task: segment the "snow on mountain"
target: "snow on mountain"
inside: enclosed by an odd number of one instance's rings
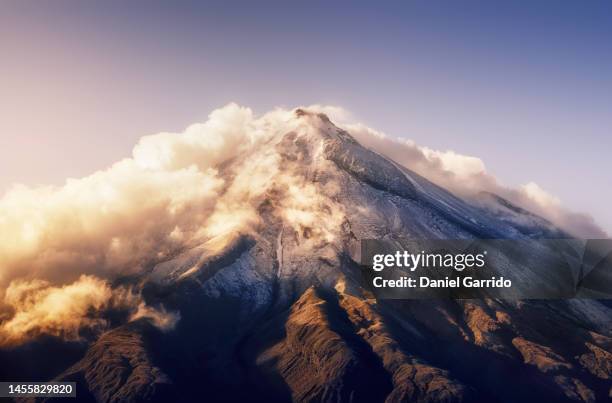
[[[118,326],[92,342],[76,364],[47,372],[57,379],[74,381],[96,401],[163,400],[198,401],[204,396],[209,400],[336,401],[447,401],[596,401],[612,394],[612,311],[608,303],[593,300],[567,301],[441,300],[377,300],[359,284],[358,254],[360,239],[465,239],[488,238],[521,239],[556,237],[565,234],[547,221],[489,193],[477,201],[467,201],[434,184],[418,174],[362,145],[322,114],[299,108],[265,133],[265,123],[255,128],[249,148],[235,142],[223,149],[232,156],[200,169],[213,169],[218,184],[214,201],[203,216],[192,206],[193,222],[183,220],[187,213],[181,211],[183,229],[173,230],[175,238],[187,232],[190,240],[174,246],[122,280],[139,286],[145,302],[181,314],[173,331],[159,331],[145,318]],[[3,352],[5,360],[23,359],[27,351]],[[171,153],[163,164],[174,165],[176,161]],[[147,162],[145,147],[137,158]],[[189,153],[195,165],[199,159]]]

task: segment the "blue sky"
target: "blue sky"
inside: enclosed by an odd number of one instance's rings
[[[93,2],[61,1],[4,1],[0,9],[0,190],[15,182],[30,184],[61,183],[67,177],[80,177],[128,155],[139,136],[162,131],[177,131],[196,121],[202,121],[211,110],[234,100],[262,113],[275,106],[295,106],[315,103],[341,105],[367,124],[390,135],[409,138],[427,147],[478,156],[503,183],[514,186],[534,180],[570,208],[591,213],[609,232],[612,228],[611,197],[612,147],[612,2],[543,1],[283,2],[194,2],[116,1]]]

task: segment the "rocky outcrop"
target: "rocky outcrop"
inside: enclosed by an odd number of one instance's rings
[[[278,373],[290,388],[292,399],[299,402],[319,401],[323,402],[342,401],[380,401],[390,386],[389,382],[376,359],[368,347],[352,334],[348,325],[337,313],[331,303],[322,297],[315,288],[309,288],[291,308],[285,326],[285,338],[261,354],[258,359],[258,365],[269,367]]]
[[[169,396],[169,387],[171,382],[164,372],[153,363],[146,344],[144,334],[151,330],[149,325],[143,321],[115,329],[104,334],[89,349],[82,359],[58,377],[57,381],[72,381],[77,382],[78,395],[81,400],[85,400],[87,396],[93,400],[100,402],[129,402],[162,401]]]
[[[384,319],[376,310],[374,301],[361,299],[346,293],[340,292],[338,296],[340,305],[346,312],[352,324],[357,335],[364,339],[380,359],[386,371],[391,375],[394,388],[386,399],[387,403],[408,401],[415,402],[457,402],[466,400],[468,393],[468,388],[450,377],[447,371],[428,364],[421,359],[408,353],[405,346],[401,345],[394,337],[385,324]]]
[[[612,354],[602,348],[588,342],[584,344],[590,351],[581,355],[579,361],[581,365],[594,375],[602,379],[608,379],[612,378]]]
[[[571,368],[571,365],[564,361],[562,357],[557,354],[550,348],[525,339],[521,337],[517,337],[512,340],[512,343],[522,355],[526,364],[533,365],[537,367],[540,371],[545,372],[556,370],[563,368]]]

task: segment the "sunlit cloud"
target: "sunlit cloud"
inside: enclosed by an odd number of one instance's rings
[[[104,310],[113,309],[132,311],[131,319],[149,318],[155,326],[165,330],[172,328],[178,319],[177,314],[168,312],[163,309],[158,310],[145,304],[138,295],[125,288],[112,289],[109,283],[93,276],[82,275],[79,279],[72,283],[61,286],[54,286],[43,280],[14,280],[5,290],[3,304],[4,309],[9,311],[5,320],[0,323],[0,346],[8,346],[25,342],[43,334],[56,336],[75,341],[80,339],[82,331],[98,332],[107,328],[108,322],[101,314]]]
[[[356,122],[349,112],[339,108],[314,105],[312,108],[329,114],[338,125],[347,130],[364,145],[388,157],[437,184],[448,189],[462,197],[469,198],[477,197],[480,192],[488,192],[496,194],[515,204],[543,217],[576,236],[588,238],[605,238],[608,234],[587,214],[574,212],[566,208],[557,197],[545,191],[537,184],[531,181],[517,188],[506,186],[494,176],[487,172],[484,161],[478,157],[462,155],[451,150],[441,151],[418,145],[411,140],[400,138],[394,138],[360,123]]]

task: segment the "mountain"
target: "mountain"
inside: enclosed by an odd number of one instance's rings
[[[117,322],[116,326],[84,344],[44,340],[0,355],[26,379],[35,375],[78,383],[79,400],[111,402],[136,401],[220,401],[431,402],[602,401],[612,397],[612,307],[606,302],[594,300],[517,301],[488,299],[474,300],[377,300],[359,282],[359,251],[360,239],[528,239],[567,236],[549,222],[490,193],[469,203],[389,159],[360,145],[349,133],[335,126],[326,115],[298,109],[291,129],[263,140],[256,148],[215,166],[227,184],[223,194],[230,197],[245,161],[275,161],[277,169],[264,172],[260,193],[252,198],[256,219],[252,230],[240,228],[211,235],[136,274],[116,280],[139,286],[148,304],[181,314],[174,330],[162,331],[148,318]],[[27,365],[27,360],[40,360],[41,351],[55,352],[50,369]],[[227,220],[241,217],[229,205]],[[266,165],[253,165],[265,171]]]

